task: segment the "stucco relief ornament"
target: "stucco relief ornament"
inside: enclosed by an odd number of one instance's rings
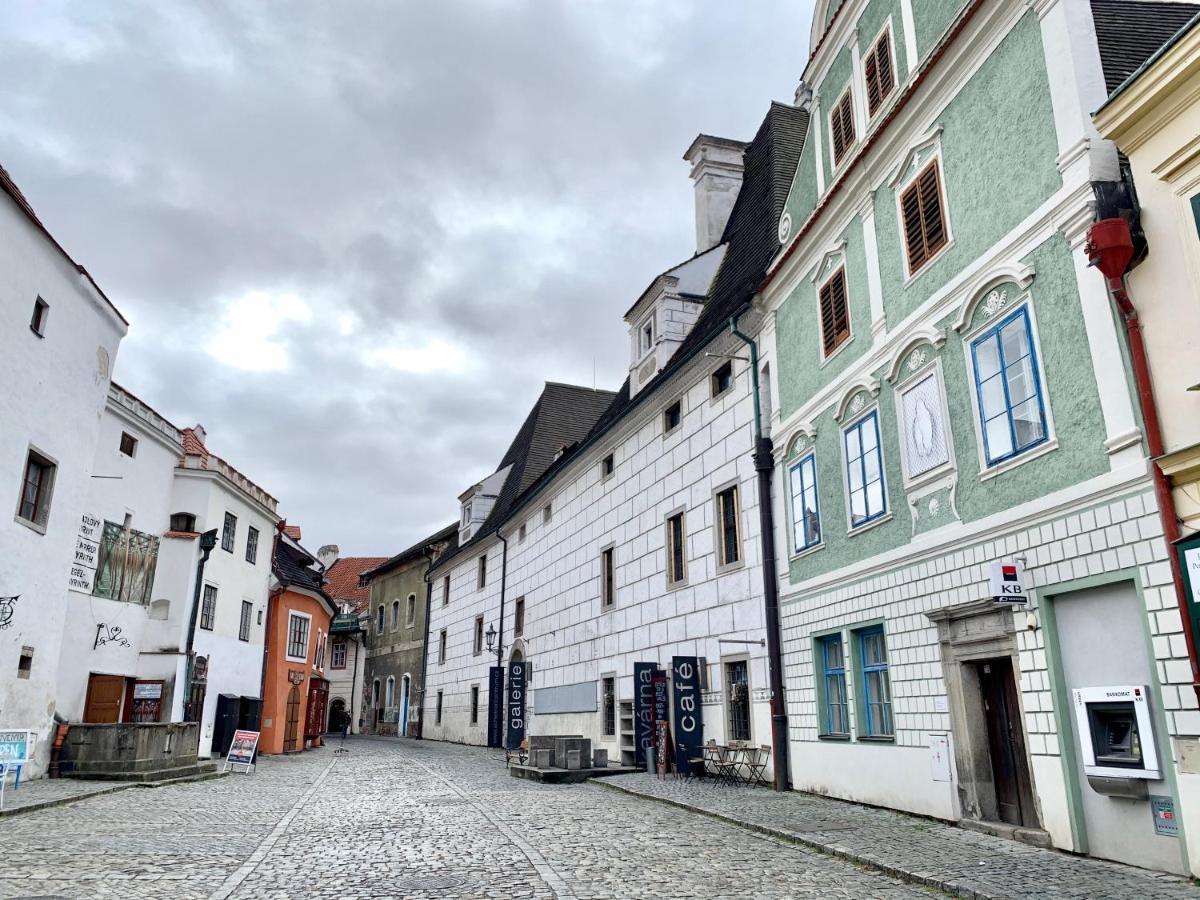
[[[866,403],[864,395],[860,393],[854,397],[850,404],[849,409],[852,414],[855,414],[862,410]]]
[[[986,297],[984,305],[984,312],[986,317],[990,318],[1003,309],[1007,302],[1007,291],[994,290]]]
[[[0,597],[0,630],[4,630],[12,625],[13,620],[15,613],[15,602],[19,599],[20,595],[6,597]]]
[[[921,367],[927,360],[927,354],[924,348],[918,348],[912,352],[907,362],[907,366],[910,371],[915,371]]]
[[[941,504],[938,498],[931,498],[928,504],[928,511],[931,516],[937,516],[941,508]]]
[[[778,237],[781,244],[786,243],[790,235],[792,227],[792,218],[789,212],[785,212],[780,220],[778,228]]]

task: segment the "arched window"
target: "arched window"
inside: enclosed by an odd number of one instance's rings
[[[391,621],[391,627],[394,632],[399,627],[400,605],[399,600],[394,600],[392,604]]]
[[[382,604],[378,606],[377,613],[377,633],[382,634],[385,629],[385,608]]]
[[[410,593],[407,598],[406,611],[406,624],[410,626],[415,624],[416,602],[416,594]]]
[[[388,676],[386,684],[385,707],[388,708],[394,707],[395,703],[395,681],[394,676]]]
[[[372,707],[376,709],[379,705],[380,693],[380,681],[374,678],[372,686]]]

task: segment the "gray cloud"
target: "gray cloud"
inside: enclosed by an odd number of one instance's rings
[[[622,314],[654,275],[692,252],[691,187],[680,155],[698,131],[749,138],[771,99],[788,98],[805,61],[810,2],[620,4],[499,0],[434,3],[100,3],[83,1],[0,6],[0,157],[58,238],[89,268],[133,324],[117,361],[116,378],[181,425],[204,422],[211,448],[279,497],[281,513],[304,527],[307,544],[338,543],[346,554],[389,554],[456,517],[455,495],[494,467],[545,379],[589,383],[615,389],[624,377],[626,344]]]

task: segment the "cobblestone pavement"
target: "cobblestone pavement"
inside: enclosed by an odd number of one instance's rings
[[[32,807],[38,807],[131,788],[132,785],[107,781],[93,781],[74,779],[39,779],[22,783],[19,789],[13,789],[14,780],[10,777],[5,787],[3,795],[3,806],[0,810],[0,816],[14,814]]]
[[[777,794],[769,789],[670,779],[662,781],[648,774],[634,774],[602,779],[605,786],[680,805],[821,848],[827,852],[972,898],[1079,898],[1123,900],[1130,898],[1200,898],[1200,888],[1173,876],[1039,848],[913,816],[802,793]]]
[[[327,749],[291,757],[264,759],[256,774],[152,789],[133,789],[0,820],[0,897],[222,900],[229,898],[581,898],[885,898],[930,898],[933,893],[815,851],[706,817],[593,785],[547,786],[508,777],[497,753],[434,742],[351,740],[344,756]]]

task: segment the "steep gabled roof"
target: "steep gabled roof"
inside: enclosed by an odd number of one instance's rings
[[[1180,2],[1156,2],[1152,0],[1090,0],[1107,92],[1110,96],[1135,72],[1153,56],[1200,12],[1200,5]]]
[[[443,555],[437,562],[438,567],[493,534],[505,520],[515,501],[526,490],[552,465],[561,450],[572,447],[585,438],[597,420],[613,402],[614,392],[552,382],[547,382],[542,393],[519,430],[496,471],[511,467],[490,513],[466,543]]]
[[[317,594],[332,604],[332,600],[324,588],[325,579],[322,571],[318,568],[312,568],[317,559],[297,543],[280,534],[275,542],[272,563],[272,570],[282,586],[301,588]]]
[[[360,587],[360,573],[373,568],[386,561],[386,557],[343,557],[335,560],[325,572],[326,582],[326,592],[338,602],[349,603],[356,612],[365,611],[369,596],[369,589],[365,586]]]
[[[360,581],[367,590],[371,579],[385,574],[404,564],[423,557],[429,548],[442,544],[446,545],[443,554],[450,552],[457,548],[459,524],[454,522],[401,552],[360,573]]]

